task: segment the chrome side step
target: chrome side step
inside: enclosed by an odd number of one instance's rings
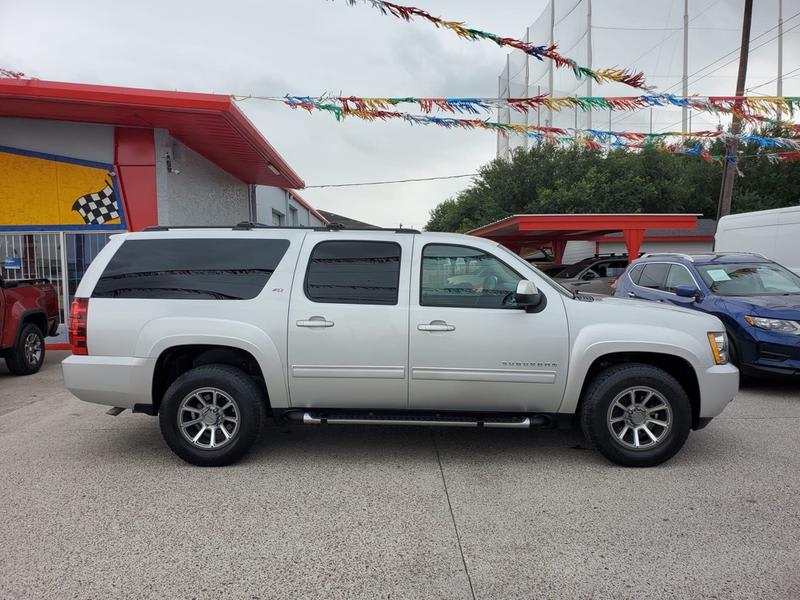
[[[331,424],[354,425],[371,425],[375,424],[456,427],[516,428],[531,428],[531,421],[529,417],[503,420],[499,419],[469,419],[449,420],[445,418],[440,419],[384,417],[380,416],[361,417],[353,416],[320,416],[304,411],[302,419],[303,424]]]

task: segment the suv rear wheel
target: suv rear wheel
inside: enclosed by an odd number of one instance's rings
[[[609,368],[594,379],[584,399],[581,416],[581,422],[584,435],[606,458],[620,465],[632,467],[646,467],[658,465],[674,456],[683,445],[691,429],[691,406],[686,392],[677,380],[668,373],[659,368],[644,364],[633,363]]]
[[[16,344],[5,360],[8,370],[17,375],[29,375],[38,372],[43,364],[45,355],[44,336],[38,326],[32,323],[28,323],[23,328],[19,336]]]
[[[244,372],[234,367],[220,364],[213,364],[198,367],[184,373],[173,382],[166,392],[159,409],[159,421],[163,437],[172,450],[185,461],[198,466],[223,466],[233,463],[247,452],[259,434],[264,414],[264,401],[262,392],[253,380]]]

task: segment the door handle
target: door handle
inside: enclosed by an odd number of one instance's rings
[[[439,320],[435,320],[428,324],[418,324],[417,328],[421,331],[440,332],[446,332],[455,330],[455,326],[447,324],[446,322]]]
[[[298,327],[319,328],[326,328],[334,326],[334,322],[326,320],[323,316],[313,316],[306,320],[299,320],[295,323]]]
[[[627,294],[629,298],[638,298],[638,297],[635,293],[631,292],[627,292],[629,293]]]

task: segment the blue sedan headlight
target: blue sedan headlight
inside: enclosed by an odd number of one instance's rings
[[[800,335],[800,322],[796,321],[752,316],[744,316],[745,321],[752,326],[769,331],[796,335]]]

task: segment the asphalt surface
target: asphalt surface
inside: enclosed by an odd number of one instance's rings
[[[166,448],[154,418],[138,415],[105,416],[103,407],[81,403],[62,387],[59,363],[65,353],[51,353],[43,371],[32,377],[12,377],[0,365],[0,479],[3,489],[0,513],[0,598],[55,598],[420,599],[645,598],[800,598],[800,387],[759,384],[746,387],[724,413],[705,430],[693,433],[681,453],[667,464],[648,470],[623,469],[607,463],[578,433],[377,427],[268,427],[255,449],[240,464],[220,470],[187,466]]]

